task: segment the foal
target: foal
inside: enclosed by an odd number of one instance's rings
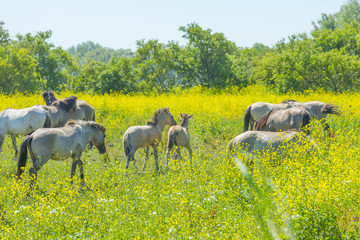
[[[134,155],[138,148],[145,148],[146,155],[145,157],[143,171],[145,171],[146,166],[146,162],[149,157],[149,147],[152,146],[154,150],[155,162],[155,166],[156,170],[159,170],[158,161],[158,151],[157,147],[162,138],[162,133],[166,125],[172,126],[177,124],[173,117],[168,108],[164,108],[156,111],[153,116],[151,120],[147,121],[147,125],[143,126],[133,126],[127,129],[123,137],[123,145],[126,157],[125,174],[131,160],[133,160],[134,166],[136,167]]]
[[[180,113],[181,118],[180,121],[180,125],[173,126],[169,129],[168,136],[167,148],[166,159],[166,167],[168,167],[168,162],[171,150],[173,149],[174,145],[178,146],[177,151],[176,159],[180,158],[181,160],[180,146],[184,146],[188,149],[190,162],[192,165],[192,151],[190,143],[190,135],[188,130],[189,120],[193,115],[183,114]]]

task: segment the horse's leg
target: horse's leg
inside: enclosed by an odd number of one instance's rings
[[[18,153],[18,149],[16,143],[16,136],[13,134],[9,135],[11,136],[13,147],[14,145],[15,153],[15,159],[17,157]]]
[[[83,167],[83,163],[80,159],[80,157],[77,161],[77,162],[79,166],[80,177],[81,181],[81,185],[84,186],[85,186],[84,176]]]
[[[147,161],[149,157],[149,147],[146,147],[145,150],[145,154],[144,163],[142,171],[145,172],[146,164]]]
[[[6,134],[6,133],[1,132],[0,135],[0,152],[3,150],[1,150]]]
[[[170,156],[170,154],[173,148],[173,146],[171,146],[167,148],[166,157],[166,166],[168,169],[168,163]]]
[[[250,124],[250,130],[253,130],[254,124],[255,122],[251,117],[249,122],[250,122],[249,126]]]
[[[153,147],[154,151],[155,163],[155,170],[158,171],[159,171],[158,157],[158,153],[157,144],[154,144]]]
[[[77,159],[73,158],[71,170],[70,181],[71,184],[73,184],[73,178],[75,174],[77,165],[78,164],[77,160],[78,161]]]
[[[133,160],[134,162],[136,161],[134,157],[135,153],[135,151],[132,147],[129,152],[126,156],[127,160],[126,159],[125,174],[127,174],[126,172],[129,166],[130,161]]]
[[[192,165],[192,151],[190,143],[188,143],[184,146],[188,149],[190,162]]]

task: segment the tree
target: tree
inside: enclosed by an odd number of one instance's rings
[[[180,48],[177,43],[171,42],[167,44],[163,44],[156,40],[149,40],[146,44],[144,40],[139,40],[141,41],[137,41],[137,49],[135,57],[135,61],[137,66],[137,77],[141,88],[145,91],[152,91],[154,90],[159,93],[165,93],[169,92],[178,84],[177,79],[177,65]]]
[[[76,71],[77,67],[70,54],[69,54],[60,47],[56,47],[52,44],[46,41],[51,37],[52,33],[51,31],[47,31],[43,32],[38,32],[35,36],[29,33],[24,35],[17,35],[17,41],[13,44],[17,44],[19,48],[25,48],[29,50],[29,52],[38,63],[36,66],[36,70],[38,74],[39,78],[43,79],[43,84],[42,88],[44,89],[60,90],[65,88],[72,74]]]
[[[9,31],[3,28],[5,27],[2,27],[6,24],[2,21],[0,21],[0,46],[3,46],[9,43],[10,41],[10,37],[8,32]]]
[[[17,48],[16,46],[8,45],[6,47],[0,46],[0,91],[3,93],[30,92],[36,91],[40,89],[40,81],[37,75],[36,68],[37,63],[35,59],[30,55],[28,50],[23,48]]]
[[[212,33],[211,29],[204,30],[198,25],[195,23],[186,25],[186,27],[182,26],[178,29],[184,33],[183,37],[189,41],[189,45],[185,50],[185,56],[182,62],[183,73],[187,82],[191,81],[196,85],[222,88],[227,86],[235,76],[232,71],[231,55],[232,55],[236,48],[235,44],[227,40],[223,33]]]

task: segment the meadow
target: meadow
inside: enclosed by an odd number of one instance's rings
[[[26,196],[29,186],[28,173],[20,183],[15,180],[16,163],[10,137],[6,137],[0,157],[0,239],[227,239],[354,239],[360,237],[359,223],[360,217],[359,191],[360,185],[359,127],[360,123],[360,93],[337,94],[321,92],[293,93],[278,95],[269,92],[260,87],[250,87],[239,91],[215,93],[193,89],[183,93],[155,96],[110,94],[102,95],[76,94],[79,99],[83,99],[96,108],[96,121],[105,126],[108,153],[100,155],[95,148],[86,150],[83,154],[85,180],[89,188],[81,189],[78,171],[73,186],[69,183],[71,159],[59,162],[50,161],[38,172],[38,187],[30,198]],[[282,157],[270,152],[260,156],[252,167],[251,176],[240,162],[246,157],[239,155],[235,162],[226,158],[226,146],[231,139],[243,132],[243,118],[246,107],[257,101],[278,103],[285,99],[294,99],[298,101],[310,101],[317,100],[339,105],[343,116],[328,116],[328,122],[331,127],[332,136],[328,137],[321,128],[320,123],[314,120],[311,127],[311,137],[318,147],[311,151],[304,145],[294,145],[286,156]],[[169,169],[165,169],[165,151],[168,125],[165,129],[159,150],[160,174],[155,173],[154,160],[151,154],[145,173],[138,174],[131,163],[128,176],[124,175],[125,159],[122,143],[122,137],[127,128],[134,125],[144,125],[154,112],[161,107],[170,107],[170,111],[178,123],[181,113],[193,114],[189,127],[193,151],[193,165],[189,164],[187,150],[182,151],[184,159],[178,167],[170,160]],[[0,109],[10,108],[23,108],[39,104],[44,104],[40,94],[28,95],[0,95]],[[138,150],[136,154],[138,167],[143,164],[144,150]],[[71,93],[61,93],[57,97],[64,98]],[[20,136],[16,141],[21,142]],[[27,167],[31,164],[30,158]]]

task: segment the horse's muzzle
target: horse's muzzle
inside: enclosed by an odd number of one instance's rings
[[[97,147],[100,154],[102,154],[106,153],[106,149],[107,150],[105,145],[101,145],[103,146]]]

